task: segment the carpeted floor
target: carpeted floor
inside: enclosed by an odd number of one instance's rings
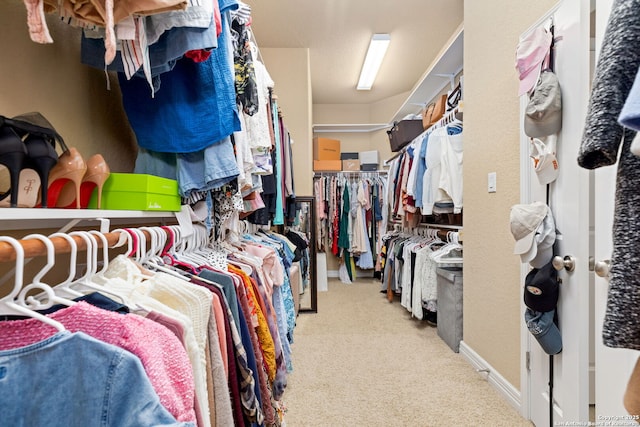
[[[314,426],[348,427],[361,426],[373,427],[404,426],[420,427],[437,426],[529,426],[533,425],[521,417],[462,356],[454,352],[438,337],[436,328],[411,318],[409,313],[396,301],[389,303],[385,295],[379,292],[379,283],[369,279],[361,279],[350,285],[342,284],[337,278],[329,281],[329,291],[318,293],[318,313],[300,313],[294,333],[293,356],[293,371],[289,376],[284,399],[287,409],[285,420],[287,427]]]

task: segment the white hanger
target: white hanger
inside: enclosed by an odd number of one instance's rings
[[[0,315],[13,315],[26,316],[37,319],[55,328],[59,331],[64,331],[66,330],[63,324],[16,302],[15,298],[19,295],[23,284],[24,262],[24,250],[21,244],[16,239],[6,236],[0,236],[0,240],[9,243],[14,249],[16,253],[16,258],[14,282],[14,286],[11,292],[0,300]],[[50,287],[46,292],[54,293]]]
[[[227,260],[228,263],[233,265],[239,268],[245,273],[250,276],[253,272],[253,267],[247,264],[234,260]]]
[[[49,308],[55,304],[62,304],[68,306],[76,305],[76,302],[57,295],[51,286],[42,282],[43,277],[48,273],[55,264],[55,248],[52,241],[46,236],[39,234],[31,234],[24,237],[22,240],[37,239],[43,242],[47,249],[47,263],[34,277],[31,283],[22,288],[17,298],[18,303],[34,310],[44,310]],[[34,288],[45,292],[40,294],[37,298],[29,294]],[[45,302],[41,302],[43,298]]]
[[[65,233],[54,233],[49,236],[50,238],[55,237],[59,237],[67,240],[71,248],[70,255],[69,274],[66,280],[58,284],[53,287],[54,292],[61,297],[74,298],[82,296],[83,294],[70,288],[69,284],[74,280],[76,272],[77,248],[77,244],[72,237]]]
[[[103,264],[102,268],[94,273],[94,276],[103,277],[108,267],[109,261],[108,246],[108,242],[106,236],[102,233],[98,231],[94,230],[89,230],[89,233],[97,237],[101,240],[103,252]],[[96,247],[94,253],[95,256],[94,263],[95,268],[97,271],[98,263],[97,257],[98,253],[98,247]]]
[[[166,241],[166,235],[165,231],[157,227],[140,227],[139,232],[141,235],[146,230],[150,236],[150,243],[149,250],[145,252],[145,254],[141,263],[146,267],[169,274],[170,275],[177,278],[188,281],[188,278],[172,268],[167,266],[166,265],[160,256],[162,250]],[[143,238],[142,243],[146,239]]]
[[[441,248],[435,251],[431,255],[432,259],[439,263],[458,264],[463,264],[463,257],[447,257],[447,255],[454,250],[458,249],[462,249],[462,245],[458,242],[458,236],[457,232],[453,232],[449,231],[451,232],[447,232],[447,244]]]
[[[92,279],[97,273],[97,241],[91,232],[83,231],[74,231],[69,233],[71,235],[77,235],[85,241],[87,248],[87,272],[80,278],[70,283],[70,286],[84,290],[93,291],[114,296],[122,303],[126,305],[126,298],[119,293],[96,283]]]
[[[179,239],[180,246],[176,247],[176,255],[182,260],[195,266],[205,265],[209,263],[209,262],[205,255],[199,250],[206,247],[208,239],[206,235],[206,229],[204,225],[194,224],[193,233],[188,237]]]

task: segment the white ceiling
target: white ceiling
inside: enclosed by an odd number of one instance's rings
[[[463,0],[243,0],[252,8],[252,26],[259,48],[309,48],[313,104],[370,104],[411,90],[443,47],[463,21]],[[359,91],[355,89],[369,41],[373,33],[390,33],[391,43],[371,91]]]

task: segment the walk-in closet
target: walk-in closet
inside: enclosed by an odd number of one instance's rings
[[[635,196],[640,56],[636,53],[640,0],[397,0],[301,1],[284,0],[4,0],[0,10],[0,427],[174,426],[189,427],[481,426],[638,425],[640,414],[640,371],[637,316]]]

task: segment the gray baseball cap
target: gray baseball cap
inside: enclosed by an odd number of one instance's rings
[[[525,111],[524,124],[524,130],[526,135],[533,138],[539,138],[558,133],[561,129],[562,125],[562,104],[560,84],[556,74],[549,70],[545,70],[541,74],[539,79],[531,96]]]
[[[527,327],[532,335],[534,336],[542,348],[547,354],[551,355],[560,353],[562,350],[562,340],[560,332],[554,321],[555,310],[544,312],[538,312],[527,308],[525,312],[525,319]]]

